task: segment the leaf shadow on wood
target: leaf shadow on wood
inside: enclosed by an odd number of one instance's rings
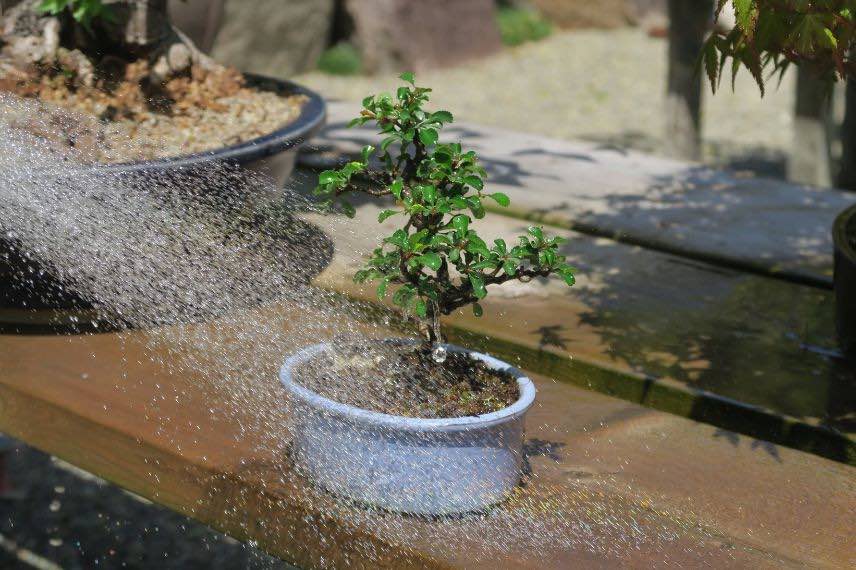
[[[672,379],[690,388],[680,408],[688,417],[765,440],[793,445],[846,461],[849,447],[840,433],[856,433],[853,415],[856,405],[856,367],[824,352],[806,350],[806,346],[835,346],[832,316],[834,301],[830,292],[771,279],[666,254],[645,253],[610,240],[582,238],[565,244],[563,251],[578,268],[583,283],[566,293],[584,304],[579,323],[598,335],[610,359],[652,379],[640,395],[639,404],[662,396],[662,390],[655,390],[658,379]],[[817,421],[832,437],[822,437],[808,427]],[[774,455],[766,442],[751,446]],[[575,342],[573,329],[566,332],[567,341]],[[798,423],[779,417],[779,413],[796,419]]]

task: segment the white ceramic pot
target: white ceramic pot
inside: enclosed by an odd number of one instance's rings
[[[508,372],[517,379],[520,396],[514,404],[499,411],[480,416],[443,419],[408,418],[369,411],[329,400],[302,386],[294,373],[297,368],[330,347],[324,343],[305,348],[287,359],[280,371],[280,378],[294,406],[293,459],[299,471],[332,493],[391,511],[427,515],[453,514],[480,510],[503,500],[519,482],[522,465],[525,415],[534,402],[536,390],[532,382],[522,372],[495,358],[451,345],[445,345],[450,352],[463,352],[495,369]]]

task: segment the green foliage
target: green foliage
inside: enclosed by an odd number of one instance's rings
[[[357,75],[362,73],[362,57],[359,51],[353,44],[346,42],[340,42],[326,50],[321,56],[318,61],[317,68],[322,72],[335,75]]]
[[[510,46],[516,46],[529,41],[537,41],[549,36],[552,30],[552,25],[535,10],[510,7],[500,7],[497,13],[497,21],[503,43]]]
[[[830,79],[845,78],[855,75],[856,65],[850,53],[854,43],[856,0],[732,0],[737,25],[729,32],[714,32],[705,44],[701,61],[714,92],[720,83],[730,60],[730,70],[732,81],[741,67],[748,68],[764,94],[765,79],[772,75],[781,76],[790,64],[803,64],[815,69],[818,74]],[[717,18],[727,4],[727,0],[718,0]]]
[[[378,222],[400,215],[401,225],[375,249],[367,265],[354,276],[357,282],[376,281],[378,298],[384,298],[393,285],[393,302],[420,319],[429,339],[437,341],[438,318],[466,305],[472,305],[474,314],[480,317],[483,308],[477,303],[488,294],[488,286],[514,280],[527,281],[536,277],[561,276],[569,286],[574,283],[574,271],[558,251],[563,238],[545,236],[541,227],[533,227],[510,244],[499,238],[488,243],[472,227],[473,220],[485,217],[484,199],[490,200],[505,208],[511,202],[506,194],[485,192],[485,172],[474,151],[465,151],[459,143],[441,142],[440,131],[454,119],[448,111],[428,111],[424,109],[431,89],[415,86],[413,74],[405,73],[400,76],[407,84],[397,89],[395,96],[385,93],[364,98],[360,116],[350,122],[350,127],[372,122],[379,128],[382,139],[378,147],[365,146],[359,159],[340,168],[321,172],[315,192],[327,207],[338,201],[346,215],[353,216],[354,208],[341,197],[354,192],[395,198],[394,206],[379,213]],[[384,167],[380,170],[369,168],[370,157],[376,157]]]
[[[40,12],[50,14],[55,16],[67,9],[70,10],[74,19],[88,29],[90,28],[93,21],[98,18],[110,18],[111,16],[108,7],[103,4],[102,0],[42,0],[38,8]]]

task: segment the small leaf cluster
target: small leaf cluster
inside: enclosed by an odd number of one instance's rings
[[[730,59],[732,82],[741,67],[748,69],[764,94],[765,75],[778,74],[780,78],[790,64],[802,64],[813,68],[818,75],[831,79],[846,78],[854,75],[856,64],[851,55],[856,31],[856,0],[732,0],[737,25],[729,32],[715,31],[707,41],[703,50],[701,60],[714,92],[720,83]],[[727,4],[727,0],[718,0],[716,15],[718,17]]]
[[[397,89],[395,96],[385,93],[363,99],[361,115],[351,122],[350,127],[374,122],[382,138],[378,147],[364,146],[360,159],[345,164],[342,168],[321,172],[315,192],[327,207],[338,202],[346,215],[354,216],[354,207],[343,198],[351,192],[391,197],[394,205],[379,214],[378,223],[396,216],[401,220],[400,226],[375,249],[366,266],[354,275],[357,282],[377,281],[377,295],[382,299],[392,290],[392,302],[420,320],[430,340],[437,341],[439,316],[471,304],[474,314],[480,317],[483,311],[479,302],[488,294],[487,286],[514,280],[527,281],[536,277],[561,276],[568,285],[574,284],[574,270],[559,252],[563,238],[545,236],[541,227],[532,227],[511,244],[500,238],[489,242],[482,238],[473,226],[474,220],[485,218],[484,200],[490,200],[503,208],[510,205],[509,197],[502,193],[485,191],[486,173],[474,151],[463,149],[460,143],[440,141],[441,128],[453,121],[452,113],[442,110],[430,112],[423,107],[429,100],[430,88],[416,86],[413,75],[407,72],[399,77],[407,83]],[[373,157],[383,166],[377,169],[370,164]]]
[[[110,13],[107,6],[101,0],[42,0],[38,7],[39,12],[50,14],[54,16],[61,14],[65,10],[70,9],[73,19],[89,30],[93,21],[98,18],[110,18]]]

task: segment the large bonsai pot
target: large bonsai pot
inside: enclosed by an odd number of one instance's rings
[[[322,98],[312,91],[288,81],[272,79],[248,74],[247,79],[251,85],[280,92],[304,95],[306,99],[298,117],[290,123],[266,135],[238,144],[210,151],[162,159],[109,165],[96,167],[109,173],[136,179],[139,186],[148,187],[149,175],[158,181],[173,179],[176,187],[194,196],[197,189],[203,190],[199,194],[209,207],[216,207],[219,215],[227,216],[242,209],[242,203],[254,199],[253,193],[260,190],[256,187],[235,188],[235,179],[225,169],[221,178],[213,164],[224,164],[265,173],[276,181],[280,189],[292,172],[299,147],[322,127],[326,116],[326,107]],[[0,220],[0,332],[14,332],[79,331],[92,320],[89,315],[92,308],[52,274],[50,268],[43,267],[23,251],[16,240],[7,238],[6,233],[16,231],[14,220]],[[321,251],[332,248],[319,245]],[[224,196],[219,202],[216,196]]]
[[[324,124],[326,117],[326,105],[321,96],[314,92],[293,82],[250,74],[245,74],[248,84],[259,89],[266,89],[288,94],[303,95],[306,99],[298,117],[291,122],[268,134],[242,143],[209,151],[160,159],[110,165],[103,168],[110,171],[125,172],[160,172],[174,170],[189,172],[199,169],[203,171],[213,163],[228,163],[264,173],[275,180],[278,187],[282,187],[293,171],[299,147],[315,134]]]
[[[834,256],[834,284],[836,300],[836,317],[838,334],[844,353],[852,357],[856,357],[856,204],[839,215],[833,226]]]
[[[287,359],[280,371],[280,378],[294,407],[293,460],[298,471],[330,492],[372,506],[392,511],[424,515],[441,515],[478,511],[503,500],[519,482],[522,465],[525,415],[534,402],[536,390],[532,382],[522,372],[495,358],[447,344],[448,351],[467,353],[472,359],[486,362],[491,368],[512,374],[517,380],[520,396],[514,404],[499,411],[481,416],[444,419],[421,419],[390,415],[361,409],[327,399],[301,385],[298,368],[331,347],[325,344],[318,344],[302,350]]]

